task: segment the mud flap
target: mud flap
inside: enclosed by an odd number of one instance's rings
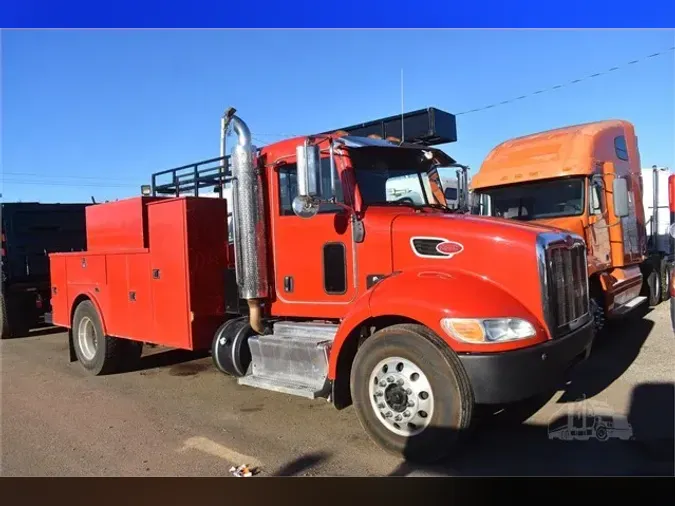
[[[69,360],[72,364],[72,362],[76,362],[78,360],[75,351],[73,340],[73,336],[72,329],[69,329],[68,332],[69,355]]]

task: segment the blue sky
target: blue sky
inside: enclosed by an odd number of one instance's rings
[[[139,194],[140,184],[148,183],[152,172],[219,155],[219,118],[225,108],[233,105],[252,130],[258,145],[281,139],[286,135],[322,131],[400,112],[400,73],[404,72],[404,106],[408,110],[431,106],[457,113],[534,92],[617,66],[622,67],[606,75],[487,110],[458,116],[458,142],[443,147],[455,158],[477,169],[491,147],[511,137],[575,123],[611,118],[627,118],[637,126],[643,166],[660,165],[675,167],[675,52],[625,67],[624,63],[675,46],[675,32],[639,30],[571,31],[152,31],[15,31],[2,33],[2,142],[3,200],[59,202],[113,199]]]

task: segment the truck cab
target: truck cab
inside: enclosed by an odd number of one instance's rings
[[[449,209],[437,171],[457,165],[449,155],[429,146],[400,141],[334,132],[284,140],[258,149],[252,145],[249,126],[230,109],[223,117],[221,141],[230,127],[237,137],[230,156],[187,167],[185,179],[176,170],[165,172],[171,184],[154,182],[148,196],[93,207],[88,214],[89,244],[99,248],[86,255],[52,255],[56,323],[70,328],[71,357],[95,375],[110,372],[140,352],[128,342],[149,342],[187,349],[211,348],[214,365],[240,384],[313,399],[324,398],[340,409],[352,404],[365,431],[385,450],[415,461],[430,461],[445,457],[470,427],[475,404],[504,404],[527,398],[557,385],[568,369],[588,356],[593,338],[587,283],[586,249],[582,237],[543,226],[469,215]],[[200,197],[202,187],[231,188],[232,201]],[[389,181],[407,180],[410,199],[391,194]],[[419,131],[441,135],[426,123]],[[232,210],[232,230],[225,217]],[[405,127],[407,137],[416,129]],[[122,235],[112,243],[113,232]]]
[[[572,126],[512,139],[499,144],[487,156],[471,182],[473,197],[472,213],[528,223],[535,223],[572,232],[584,238],[587,246],[590,290],[597,331],[603,328],[606,318],[620,316],[639,306],[657,289],[647,282],[653,270],[648,251],[643,202],[643,183],[637,139],[633,125],[625,120],[607,120]]]

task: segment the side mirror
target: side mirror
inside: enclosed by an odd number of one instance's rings
[[[304,144],[296,148],[297,166],[297,174],[298,196],[305,197],[318,197],[322,195],[321,186],[322,181],[321,172],[320,149],[318,145],[310,145],[308,140]]]
[[[318,145],[311,145],[307,139],[304,144],[296,147],[297,169],[297,194],[292,203],[292,208],[295,214],[302,218],[310,218],[316,215],[319,210],[319,202],[317,198],[321,196],[322,192],[321,184],[322,180],[320,153],[320,149]]]
[[[619,218],[623,218],[629,215],[629,199],[626,179],[615,177],[613,183],[614,214]]]

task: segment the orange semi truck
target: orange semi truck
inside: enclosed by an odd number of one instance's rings
[[[456,213],[446,207],[432,171],[455,162],[442,151],[420,144],[379,140],[357,135],[328,134],[284,140],[258,149],[252,145],[249,127],[230,108],[223,117],[221,140],[230,126],[238,138],[230,156],[213,159],[215,170],[195,164],[186,179],[171,171],[169,185],[153,184],[152,194],[87,208],[87,252],[51,254],[53,322],[69,329],[71,357],[95,375],[118,371],[140,357],[143,342],[188,350],[211,349],[214,365],[240,384],[310,398],[325,398],[340,410],[352,404],[365,431],[385,450],[416,461],[432,461],[446,456],[471,422],[475,404],[504,404],[527,398],[556,385],[570,368],[588,356],[593,338],[587,283],[586,247],[581,236],[541,226]],[[429,122],[430,110],[406,119],[404,142],[416,129],[414,121],[425,123],[424,131],[449,140],[455,137],[454,115]],[[387,180],[408,175],[418,178],[420,204],[387,193]],[[214,183],[232,184],[232,201],[181,195],[181,186],[194,193]],[[228,241],[228,209],[232,207],[233,241]]]
[[[596,330],[601,330],[607,319],[626,314],[646,300],[653,306],[668,295],[667,288],[673,260],[672,240],[664,252],[651,246],[660,242],[651,239],[647,232],[643,199],[644,184],[636,135],[633,124],[622,120],[606,120],[562,128],[508,140],[495,147],[488,155],[471,181],[472,214],[505,218],[554,227],[571,232],[585,239],[588,251],[589,287]],[[671,177],[668,185],[675,184]]]

